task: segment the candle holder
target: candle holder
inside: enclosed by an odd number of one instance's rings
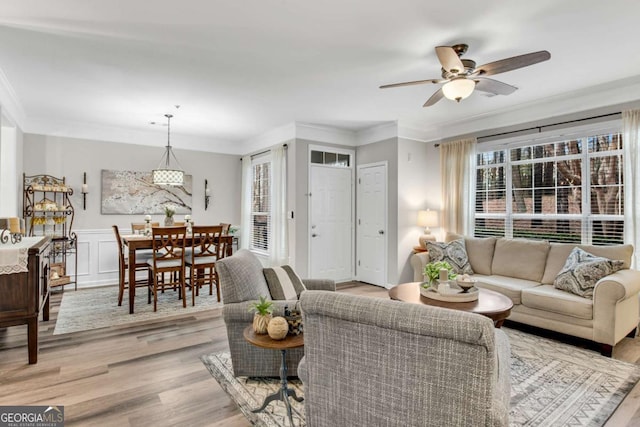
[[[83,210],[86,210],[86,197],[88,193],[88,189],[86,173],[85,171],[83,174],[83,183],[81,188],[81,192],[83,196]]]
[[[204,191],[205,195],[205,210],[207,210],[210,202],[210,190],[208,186],[208,181],[209,180],[205,179],[205,187]]]
[[[24,221],[19,218],[11,217],[13,218],[0,218],[0,229],[2,230],[0,234],[0,243],[5,244],[10,240],[12,244],[16,244],[22,240],[22,233]]]

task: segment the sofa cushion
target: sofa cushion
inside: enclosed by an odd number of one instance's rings
[[[543,277],[540,283],[545,284],[552,285],[556,277],[563,267],[569,255],[575,246],[575,244],[559,243],[551,243],[547,259]]]
[[[595,256],[577,247],[572,250],[564,266],[554,281],[554,287],[587,298],[593,298],[593,291],[598,280],[621,269],[624,263],[620,260],[611,260],[607,258]]]
[[[494,254],[495,244],[497,239],[494,237],[488,237],[484,238],[463,236],[454,233],[448,232],[445,239],[448,242],[459,239],[464,238],[467,253],[471,267],[475,274],[490,275],[492,274],[491,267]]]
[[[553,284],[556,277],[562,269],[568,257],[572,250],[576,246],[593,255],[610,259],[623,261],[623,268],[630,268],[631,260],[633,253],[633,246],[628,244],[624,245],[603,246],[585,245],[581,245],[558,243],[551,243],[551,247],[547,258],[547,262],[544,274],[541,283],[546,284]]]
[[[491,267],[494,255],[495,246],[497,239],[493,237],[482,238],[468,237],[465,240],[465,244],[471,267],[476,274],[491,275],[492,273]]]
[[[429,253],[429,261],[432,262],[447,261],[453,268],[453,269],[456,274],[473,274],[474,272],[469,262],[464,239],[459,239],[448,243],[427,241],[427,249]]]
[[[623,245],[600,246],[590,245],[578,245],[578,247],[589,253],[599,257],[607,258],[613,260],[619,260],[623,261],[623,269],[631,268],[631,261],[633,253],[633,245],[629,244]]]
[[[550,245],[548,241],[521,239],[513,239],[499,238],[496,243],[491,270],[492,274],[540,282],[544,272]]]
[[[265,268],[263,271],[272,299],[277,300],[294,300],[298,299],[300,295],[306,288],[299,276],[296,274],[290,266],[286,265],[279,267]]]
[[[233,303],[252,300],[258,300],[260,296],[265,296],[269,299],[271,299],[269,290],[263,272],[263,267],[258,258],[253,253],[243,248],[231,256],[221,259],[216,262],[216,270],[219,275],[223,299],[225,304]]]
[[[522,304],[527,307],[552,312],[583,319],[591,320],[593,317],[593,301],[555,288],[551,285],[543,285],[532,288],[526,289],[522,291]]]
[[[521,293],[523,290],[539,286],[539,282],[496,275],[487,276],[479,275],[474,276],[478,281],[476,287],[492,290],[500,293],[510,298],[515,305],[521,304]]]

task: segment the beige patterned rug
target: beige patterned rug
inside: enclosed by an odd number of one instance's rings
[[[118,286],[108,286],[83,289],[76,291],[64,291],[57,318],[54,333],[55,335],[127,324],[150,320],[166,319],[168,317],[222,307],[222,303],[217,302],[217,295],[208,295],[208,288],[201,290],[200,295],[196,297],[196,303],[195,307],[191,305],[191,293],[187,289],[187,307],[183,309],[182,300],[178,300],[178,293],[167,289],[164,294],[159,294],[157,311],[153,312],[153,299],[151,304],[147,304],[147,290],[143,288],[136,289],[135,313],[130,316],[128,305],[128,295],[125,291],[122,307],[117,304]]]
[[[595,352],[568,345],[513,329],[503,328],[510,338],[512,352],[511,365],[512,380],[510,426],[532,426],[549,427],[572,426],[594,427],[603,425],[640,378],[639,366],[604,357]],[[211,374],[236,403],[251,423],[266,426],[284,426],[286,413],[282,402],[273,402],[261,414],[252,414],[251,409],[259,407],[265,396],[278,389],[279,383],[277,379],[233,378],[229,353],[223,352],[200,357]],[[291,400],[294,411],[295,425],[305,426],[303,404]],[[304,394],[299,381],[289,381],[299,396]]]

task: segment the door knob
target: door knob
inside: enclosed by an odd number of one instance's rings
[[[317,237],[317,234],[314,233],[310,236],[314,237]]]
[[[382,230],[378,230],[378,234],[381,235],[385,234],[384,233],[384,231]]]

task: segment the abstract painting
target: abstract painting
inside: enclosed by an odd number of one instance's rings
[[[102,170],[102,191],[101,214],[164,214],[164,207],[169,204],[175,207],[176,214],[190,214],[192,210],[192,175],[184,175],[184,186],[163,186],[153,184],[151,172]]]

